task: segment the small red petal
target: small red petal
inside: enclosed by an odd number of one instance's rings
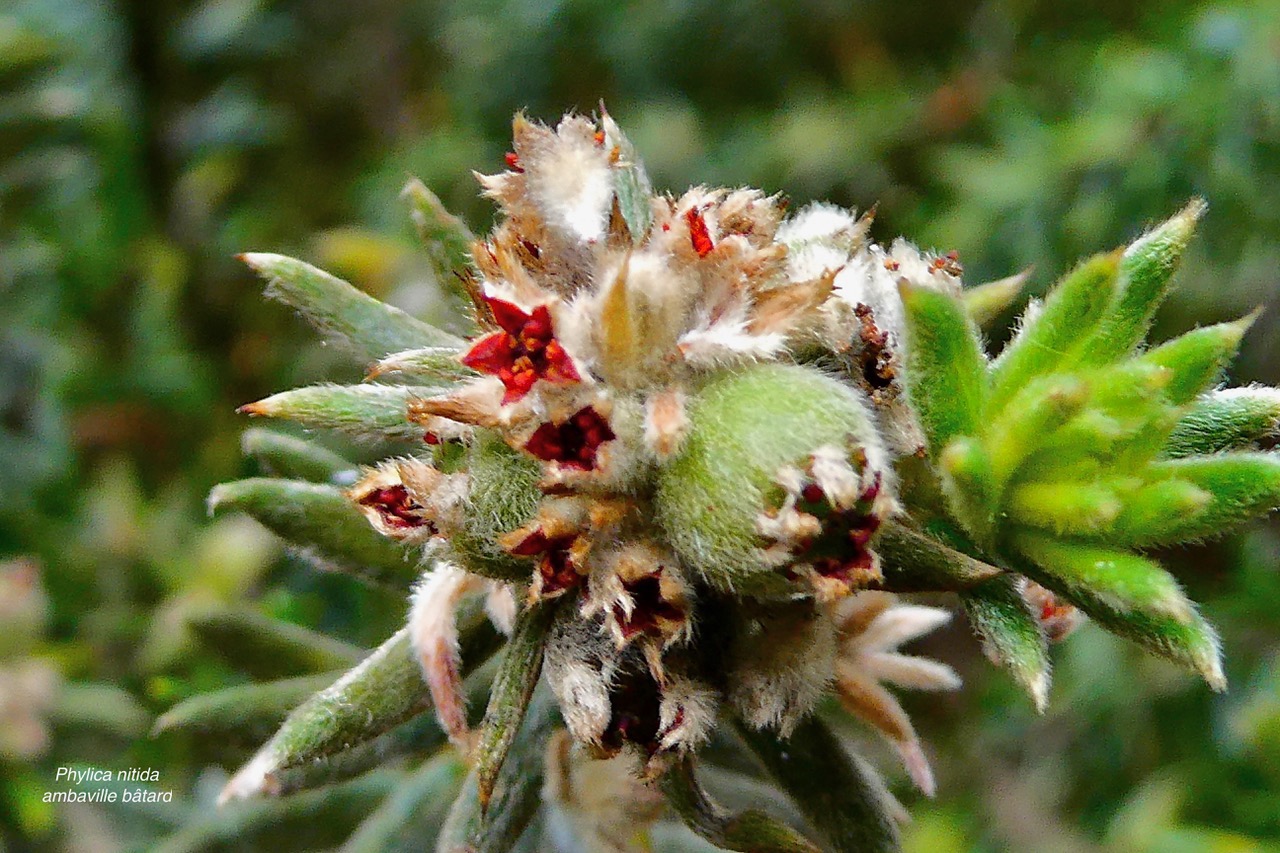
[[[552,336],[553,330],[552,320],[549,308],[545,305],[540,305],[534,309],[532,313],[528,315],[524,322],[521,330],[523,334],[530,337],[548,339]]]
[[[526,369],[507,376],[502,377],[506,390],[501,404],[506,405],[521,399],[529,392],[539,377],[531,370]]]
[[[432,432],[426,432],[423,437],[424,442],[428,445],[435,446],[442,444],[440,437],[436,434]]]
[[[504,161],[510,170],[521,173],[525,171],[524,170],[520,163],[518,155],[514,152],[507,152],[504,156]]]
[[[462,364],[480,372],[497,375],[504,370],[509,370],[514,361],[515,339],[506,332],[497,332],[486,336],[477,341],[461,359]]]
[[[704,257],[712,251],[714,246],[708,227],[700,211],[695,207],[688,210],[685,215],[689,227],[691,242],[694,249],[700,257]]]
[[[599,146],[603,146],[605,142],[605,135],[604,131],[596,131],[593,136],[595,144]]]
[[[485,296],[483,299],[490,309],[495,320],[502,329],[513,335],[520,333],[524,326],[530,319],[530,315],[511,302],[493,297]]]

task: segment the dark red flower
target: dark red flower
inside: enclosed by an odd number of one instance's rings
[[[398,484],[373,490],[359,498],[359,504],[377,511],[384,525],[391,530],[410,530],[429,525],[429,521],[421,516],[422,507],[412,497],[404,485]]]
[[[462,363],[482,373],[499,376],[506,389],[502,402],[506,404],[522,399],[539,379],[559,383],[578,382],[581,377],[569,356],[555,337],[549,309],[544,304],[527,313],[512,303],[490,297],[484,298],[501,330],[481,338],[462,358]]]
[[[578,537],[574,534],[549,537],[539,527],[508,551],[515,556],[541,556],[538,565],[541,582],[538,592],[541,598],[555,597],[579,585],[584,579],[577,569],[572,559],[571,550]]]
[[[545,461],[554,461],[573,468],[591,471],[594,467],[599,446],[617,437],[606,420],[593,408],[587,407],[580,410],[564,423],[545,423],[537,429],[526,444],[525,449],[534,456]]]
[[[712,251],[714,246],[708,227],[702,214],[696,207],[692,207],[684,214],[689,227],[691,242],[694,249],[700,257],[704,257]]]
[[[631,595],[633,607],[629,617],[621,604],[614,604],[613,614],[626,640],[643,633],[660,633],[664,623],[677,623],[683,621],[686,615],[683,607],[664,598],[661,592],[660,578],[662,567],[653,573],[630,582],[623,581],[624,589]]]

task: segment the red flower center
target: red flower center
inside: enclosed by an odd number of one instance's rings
[[[534,456],[545,461],[554,461],[573,468],[591,471],[595,466],[597,452],[601,445],[617,437],[606,420],[593,407],[587,407],[577,412],[568,420],[562,423],[547,423],[540,426],[525,445],[525,449]]]
[[[358,502],[365,506],[373,508],[379,513],[388,528],[397,529],[413,529],[429,524],[428,520],[419,515],[423,508],[411,497],[405,485],[397,484],[372,491],[360,498]]]
[[[660,583],[661,567],[653,573],[630,582],[624,582],[623,586],[632,598],[633,608],[629,617],[620,604],[614,605],[613,612],[624,638],[629,639],[641,633],[658,633],[662,622],[679,622],[685,618],[684,609],[673,602],[666,600],[661,593]]]
[[[539,379],[559,383],[578,382],[581,377],[567,353],[555,337],[549,309],[544,304],[527,313],[514,304],[490,297],[484,298],[501,330],[486,336],[475,343],[462,359],[463,364],[482,373],[499,376],[506,390],[502,402],[508,404],[524,397]]]
[[[537,529],[509,551],[516,556],[542,556],[537,567],[542,581],[539,593],[542,598],[552,597],[574,588],[583,581],[583,577],[577,570],[571,557],[571,549],[578,536],[574,534],[552,537],[548,537],[541,529]]]

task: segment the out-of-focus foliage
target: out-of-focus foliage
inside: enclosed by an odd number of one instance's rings
[[[1211,206],[1156,337],[1269,305],[1247,340],[1234,379],[1280,381],[1280,19],[1269,0],[1057,4],[1042,2],[844,4],[823,0],[788,3],[425,2],[16,0],[0,8],[0,558],[6,570],[2,625],[0,719],[0,848],[113,849],[169,837],[174,847],[333,846],[413,767],[378,772],[281,811],[210,814],[212,792],[254,743],[168,732],[148,738],[150,720],[182,698],[253,680],[253,663],[207,617],[243,606],[368,647],[394,629],[405,609],[397,597],[312,571],[249,521],[204,518],[200,499],[213,483],[243,474],[234,406],[274,389],[341,375],[288,312],[265,302],[234,253],[266,248],[304,256],[427,319],[443,320],[446,306],[395,194],[414,173],[480,230],[491,220],[467,169],[500,164],[513,108],[547,118],[605,100],[628,129],[661,188],[706,180],[879,209],[878,236],[902,232],[961,256],[972,283],[1035,265],[1041,288],[1075,258],[1125,239],[1200,194]],[[1223,697],[1087,627],[1057,650],[1058,675],[1048,714],[1038,719],[1005,676],[972,660],[958,633],[930,641],[929,653],[955,663],[970,683],[957,697],[909,697],[909,707],[937,753],[940,799],[913,805],[910,850],[1280,850],[1280,538],[1269,528],[1209,546],[1162,555],[1223,630],[1231,691]],[[59,765],[157,768],[174,804],[108,808],[42,804]]]

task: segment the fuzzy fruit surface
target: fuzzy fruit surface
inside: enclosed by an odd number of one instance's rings
[[[681,451],[660,470],[655,498],[657,517],[669,542],[684,564],[717,589],[762,596],[785,595],[795,592],[782,573],[767,562],[757,524],[762,514],[777,508],[782,492],[776,481],[782,467],[804,467],[813,452],[821,446],[854,447],[875,428],[856,391],[813,368],[776,364],[756,366],[718,377],[692,397],[689,405],[690,431]]]

